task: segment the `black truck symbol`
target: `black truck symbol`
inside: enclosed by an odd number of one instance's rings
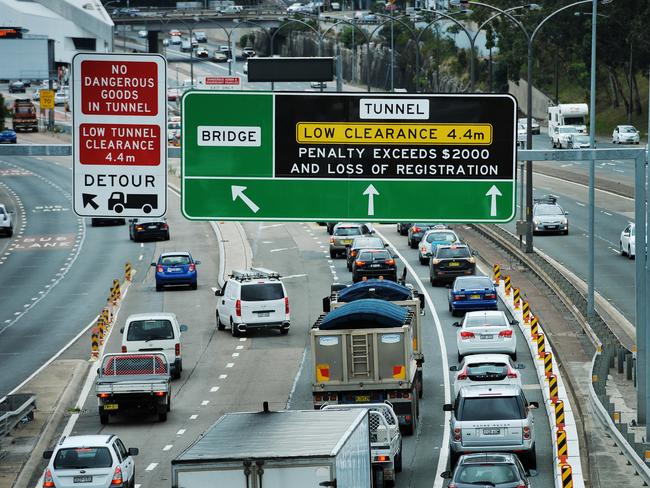
[[[121,192],[113,192],[108,201],[108,211],[114,210],[118,214],[122,213],[125,208],[130,209],[141,209],[145,214],[149,214],[153,209],[157,208],[157,202],[158,198],[157,194],[125,194]]]

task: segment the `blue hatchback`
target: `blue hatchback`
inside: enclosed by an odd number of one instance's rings
[[[467,311],[498,310],[497,294],[495,286],[491,279],[485,276],[464,276],[456,278],[449,292],[448,298],[449,306],[449,311],[455,316],[459,313]]]
[[[17,135],[15,131],[10,129],[5,129],[7,130],[0,131],[0,143],[4,143],[15,144],[17,143]]]
[[[158,261],[150,264],[157,269],[155,273],[156,285],[156,291],[162,291],[163,287],[169,285],[187,285],[193,290],[197,289],[197,271],[196,266],[201,262],[194,260],[189,252],[167,252],[160,255]]]

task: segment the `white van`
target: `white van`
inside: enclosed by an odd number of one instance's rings
[[[123,334],[121,352],[157,352],[164,353],[170,365],[172,378],[179,379],[182,371],[181,333],[188,330],[187,325],[180,325],[175,314],[169,313],[147,313],[130,315],[127,319],[125,325],[120,331]]]
[[[278,328],[283,335],[288,333],[290,326],[290,313],[288,296],[278,273],[262,268],[252,268],[248,270],[235,270],[221,288],[214,291],[218,299],[216,310],[216,322],[219,330],[224,330],[227,326],[235,337],[251,329],[264,328]]]

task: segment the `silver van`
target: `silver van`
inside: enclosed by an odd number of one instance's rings
[[[442,410],[451,412],[450,429],[450,464],[452,470],[461,454],[498,451],[516,453],[524,465],[529,469],[536,469],[534,422],[532,410],[538,408],[537,402],[528,402],[520,386],[516,385],[488,385],[461,388],[454,404],[445,404]]]

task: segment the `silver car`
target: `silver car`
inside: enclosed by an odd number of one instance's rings
[[[560,233],[564,235],[568,235],[569,229],[568,213],[552,199],[548,200],[544,199],[538,199],[533,206],[533,234],[544,232]]]
[[[367,237],[372,236],[373,232],[366,224],[344,223],[336,226],[330,239],[329,252],[332,259],[341,254],[343,255],[347,255],[347,247],[350,246],[355,238],[364,236]]]
[[[515,331],[512,326],[518,324],[516,320],[509,321],[504,312],[497,310],[490,311],[473,311],[467,312],[462,323],[456,322],[452,325],[459,328],[457,335],[458,362],[462,361],[463,357],[470,354],[491,353],[509,354],[515,362],[517,357],[516,348],[517,343]]]
[[[451,412],[450,429],[450,466],[454,467],[460,455],[475,452],[516,452],[524,465],[529,469],[536,469],[536,460],[533,410],[539,407],[537,402],[528,402],[521,387],[514,385],[491,385],[487,386],[461,387],[454,404],[445,404],[442,410]]]
[[[612,143],[615,144],[617,143],[622,144],[640,144],[640,137],[639,132],[634,126],[628,125],[618,125],[614,130],[612,136]]]
[[[509,356],[504,354],[473,354],[464,358],[463,362],[458,366],[451,366],[449,370],[456,373],[454,381],[454,392],[457,394],[463,386],[484,386],[498,384],[512,384],[522,386],[520,370],[526,367],[522,364],[515,364]]]
[[[7,210],[4,204],[0,204],[0,232],[1,232],[10,237],[13,235],[13,221],[12,216],[13,212]]]

